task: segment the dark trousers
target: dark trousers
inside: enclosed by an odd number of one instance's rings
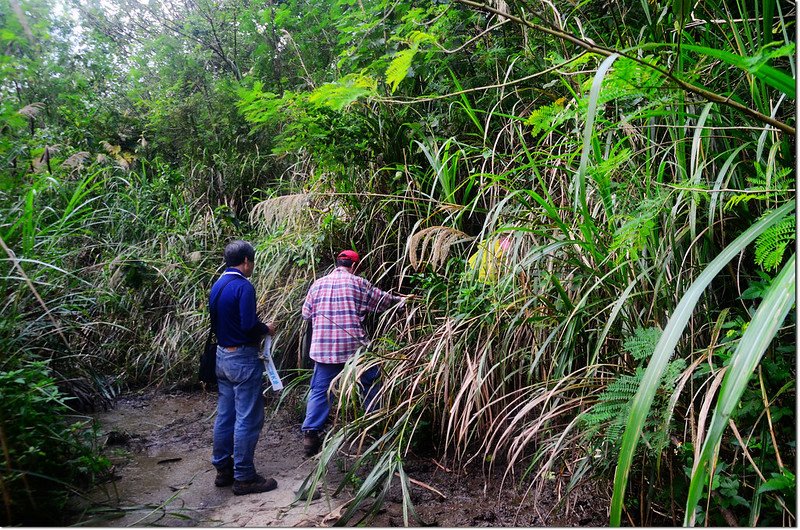
[[[332,364],[315,362],[307,405],[305,420],[302,427],[302,431],[321,431],[329,416],[332,403],[332,397],[329,392],[330,385],[334,378],[340,374],[344,367],[344,363],[336,363]],[[375,397],[380,387],[380,382],[378,381],[379,369],[375,366],[366,371],[360,378],[360,384],[366,412],[371,411],[374,404]]]

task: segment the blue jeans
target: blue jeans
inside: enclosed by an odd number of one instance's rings
[[[258,348],[253,346],[242,346],[233,351],[228,351],[218,346],[216,371],[219,391],[216,422],[214,427],[212,463],[219,471],[228,467],[232,457],[234,468],[234,479],[240,481],[248,481],[255,478],[254,451],[264,423],[264,403],[261,391],[264,367],[263,363],[258,357]]]
[[[344,363],[331,364],[315,362],[307,405],[305,420],[302,426],[302,431],[321,431],[329,416],[332,403],[332,397],[329,393],[329,388],[332,381],[344,369]],[[367,412],[371,411],[374,404],[375,397],[380,387],[381,382],[377,381],[380,369],[376,366],[367,370],[360,378],[360,385],[364,401],[364,405]]]

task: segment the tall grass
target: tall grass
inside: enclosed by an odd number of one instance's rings
[[[780,4],[766,0],[757,4],[721,0],[701,4],[644,2],[613,13],[629,20],[604,34],[607,18],[578,6],[548,3],[546,11],[489,32],[474,55],[484,62],[509,54],[504,68],[482,68],[496,79],[462,79],[431,51],[414,79],[455,95],[402,101],[408,113],[379,98],[315,114],[311,104],[293,124],[272,107],[276,129],[301,132],[309,123],[371,133],[382,151],[366,162],[364,146],[296,145],[275,157],[197,148],[183,171],[160,161],[137,161],[132,171],[98,164],[69,174],[35,175],[16,194],[2,194],[7,273],[0,281],[6,292],[0,340],[10,355],[0,361],[3,370],[28,357],[53,359],[52,368],[109,396],[123,386],[191,380],[205,327],[207,290],[221,265],[220,250],[231,237],[251,238],[257,246],[256,286],[263,318],[280,321],[274,349],[280,369],[303,371],[301,305],[310,282],[332,268],[332,257],[340,248],[355,247],[364,254],[361,273],[381,288],[418,296],[408,307],[370,321],[376,340],[353,360],[336,383],[340,406],[308,488],[325,480],[327,467],[347,454],[346,476],[339,489],[358,484],[341,524],[366,511],[365,524],[396,482],[404,500],[404,523],[415,523],[405,460],[432,438],[436,455],[458,470],[475,465],[502,472],[507,486],[567,493],[587,477],[614,482],[611,523],[653,524],[731,521],[793,522],[791,480],[781,459],[794,441],[771,411],[793,418],[778,401],[793,390],[791,302],[785,291],[793,282],[784,253],[794,244],[793,226],[781,218],[793,197],[791,139],[783,132],[793,127],[792,29]],[[382,369],[381,408],[365,416],[358,405],[357,375],[372,365]],[[622,438],[607,435],[620,424],[584,425],[612,401],[629,418]],[[661,339],[634,355],[624,346],[645,330],[662,328]],[[760,361],[773,377],[758,387],[748,378]],[[250,101],[245,117],[259,114],[258,101]],[[496,7],[465,3],[499,17]],[[779,317],[768,323],[765,315],[772,306]]]
[[[777,223],[795,207],[790,202],[749,228],[720,253],[703,271],[683,296],[666,326],[642,380],[639,391],[631,404],[630,413],[621,449],[615,480],[615,488],[611,511],[611,526],[620,526],[622,503],[629,469],[641,431],[660,378],[686,326],[703,291],[726,264],[766,230]],[[758,332],[762,333],[763,348],[759,350],[747,350],[751,359],[757,360],[775,334],[776,327],[764,329],[764,325],[754,319],[756,325],[743,337],[748,337]],[[729,410],[737,403],[743,389],[743,384],[739,384],[739,395],[722,401]],[[778,326],[782,323],[791,304],[784,311],[778,312],[779,318],[773,319],[773,325]],[[737,376],[752,372],[754,366],[748,371],[737,370]],[[687,514],[687,520],[693,520],[693,507]],[[702,474],[700,479],[693,478],[693,490],[696,483],[702,483]],[[781,289],[784,282],[778,281],[775,291]],[[703,459],[708,462],[710,456],[704,450]],[[771,302],[765,299],[764,304],[771,309]],[[693,500],[690,496],[690,502],[697,503],[697,492]],[[718,440],[721,433],[717,433]]]
[[[2,227],[9,273],[2,280],[9,295],[2,340],[9,353],[2,361],[7,369],[24,357],[52,359],[54,370],[81,376],[102,395],[132,383],[176,379],[186,375],[185,357],[193,355],[204,325],[205,285],[221,262],[216,252],[205,250],[219,245],[223,228],[217,224],[214,213],[198,202],[187,203],[172,193],[170,175],[164,166],[142,168],[141,173],[116,173],[103,168],[90,168],[76,182],[59,175],[43,177],[32,184],[33,194],[27,192],[18,203],[7,204],[8,219],[20,219]]]
[[[327,467],[341,450],[358,454],[349,473],[368,466],[345,521],[375,494],[381,499],[398,474],[405,504],[409,504],[399,463],[433,432],[434,450],[456,467],[478,464],[502,467],[510,481],[531,484],[535,492],[553,488],[553,480],[568,488],[594,473],[608,473],[620,452],[611,524],[621,524],[624,487],[637,489],[638,515],[629,508],[627,518],[646,524],[671,501],[666,491],[680,499],[690,482],[679,475],[661,476],[655,470],[686,465],[684,446],[692,446],[701,427],[696,409],[712,398],[715,386],[704,382],[704,363],[714,350],[730,352],[723,327],[732,338],[743,306],[740,296],[758,276],[750,257],[754,239],[767,220],[756,223],[755,218],[770,207],[784,205],[789,195],[751,189],[754,158],[768,165],[778,161],[763,154],[778,152],[786,140],[772,128],[751,122],[743,129],[741,114],[672,88],[641,63],[614,55],[604,60],[590,55],[561,70],[572,78],[568,103],[543,101],[526,116],[477,108],[468,101],[459,106],[473,124],[481,113],[496,127],[480,127],[491,146],[515,146],[510,151],[492,150],[482,167],[502,170],[472,172],[476,158],[468,134],[456,140],[412,139],[408,152],[420,155],[402,168],[410,190],[425,191],[424,202],[409,196],[353,195],[363,216],[341,215],[342,229],[358,247],[380,248],[380,258],[363,272],[383,285],[419,294],[422,304],[381,318],[371,350],[353,362],[353,372],[343,375],[338,391],[346,403],[356,403],[355,373],[374,363],[383,370],[382,409],[363,417],[356,407],[343,405],[312,481],[321,481]],[[609,384],[632,371],[633,362],[620,345],[637,330],[667,324],[661,344],[644,353],[654,368],[675,357],[683,359],[685,368],[674,376],[659,429],[671,447],[635,449],[650,404],[628,403],[632,421],[621,448],[601,444],[582,429],[581,417],[602,401]],[[744,72],[740,60],[714,52],[728,37],[715,30],[706,42],[644,61],[675,60],[675,75],[703,75],[727,80],[750,79],[759,92],[785,86],[767,81],[769,69]],[[485,280],[467,258],[505,234],[514,241],[498,278]],[[655,392],[663,371],[655,368],[641,373],[640,393]],[[762,106],[763,98],[750,101],[761,114],[788,116],[783,108]],[[724,285],[703,294],[699,285],[712,281],[722,267]],[[368,227],[348,223],[379,211],[381,222]],[[713,494],[726,516],[742,516],[727,504],[725,495]],[[680,40],[680,35],[654,23],[652,34]],[[697,55],[719,59],[706,71]],[[742,28],[739,16],[717,26]],[[730,268],[729,259],[744,252],[749,256]],[[745,195],[754,211],[735,207]],[[459,145],[459,154],[452,157],[444,146]],[[753,468],[740,470],[749,482]],[[653,480],[670,486],[658,491]],[[685,335],[667,332],[688,327]],[[777,219],[787,206],[767,219]]]

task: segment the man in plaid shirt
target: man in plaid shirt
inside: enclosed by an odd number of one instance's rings
[[[312,322],[312,337],[309,356],[315,362],[305,420],[302,427],[304,435],[304,450],[307,456],[315,455],[321,446],[320,432],[328,418],[331,405],[328,391],[331,381],[344,369],[344,364],[359,348],[368,345],[368,339],[361,323],[368,312],[383,311],[396,304],[405,302],[405,298],[390,294],[374,287],[365,279],[354,274],[354,270],[359,260],[359,255],[353,250],[343,250],[337,257],[335,270],[326,276],[314,282],[309,290],[302,309],[302,318]],[[373,367],[362,376],[360,382],[365,392],[365,405],[368,407],[377,390],[378,367]]]

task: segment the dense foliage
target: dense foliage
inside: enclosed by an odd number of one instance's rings
[[[48,373],[46,363],[33,362],[20,369],[0,372],[0,440],[7,463],[14,465],[5,467],[1,484],[4,501],[4,511],[0,520],[5,525],[48,525],[59,524],[71,490],[87,484],[105,471],[110,466],[106,459],[97,455],[94,446],[94,432],[86,430],[84,421],[69,422],[69,409],[63,396]]]
[[[311,482],[319,480],[341,446],[355,442],[361,454],[348,473],[363,476],[345,520],[398,477],[407,492],[403,461],[427,439],[453,466],[501,466],[513,484],[564,491],[584,480],[608,479],[611,524],[793,525],[796,487],[795,248],[795,4],[773,0],[647,1],[623,3],[436,0],[201,0],[190,2],[10,0],[0,6],[0,244],[3,257],[0,370],[6,374],[36,373],[56,382],[73,408],[97,407],[125,388],[192,382],[207,322],[205,302],[226,240],[245,237],[257,245],[256,287],[264,317],[278,320],[277,361],[287,375],[302,375],[300,306],[310,281],[330,268],[334,251],[351,246],[366,255],[361,272],[378,286],[416,296],[407,309],[387,313],[373,323],[376,339],[343,375],[339,391],[347,395]],[[354,406],[358,371],[378,363],[385,375],[381,411],[363,417]],[[23,480],[19,496],[39,498],[25,477],[57,473],[42,462],[6,450],[2,484]],[[75,484],[80,459],[71,459],[57,480]],[[20,506],[3,490],[8,520]],[[26,384],[32,400],[40,388],[32,381]],[[418,523],[408,502],[407,523]]]

